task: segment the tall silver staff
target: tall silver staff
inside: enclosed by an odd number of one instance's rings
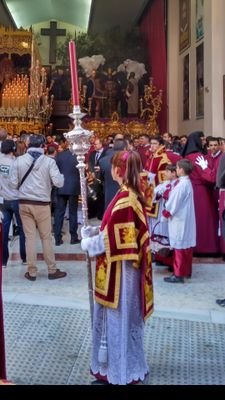
[[[74,154],[76,154],[78,163],[77,168],[79,169],[81,190],[82,209],[83,223],[84,227],[88,225],[88,218],[87,195],[87,188],[85,174],[85,155],[88,151],[90,147],[89,137],[93,133],[81,127],[81,120],[84,116],[80,109],[79,102],[79,97],[78,78],[76,60],[76,54],[75,43],[70,40],[69,45],[70,64],[71,76],[72,89],[73,101],[73,113],[68,116],[74,120],[74,128],[70,131],[63,134],[69,143],[71,152]],[[89,299],[91,319],[91,324],[93,324],[93,284],[91,266],[91,260],[87,252],[86,256],[88,276],[88,285]]]
[[[86,164],[85,163],[85,155],[90,147],[89,139],[91,132],[82,128],[81,123],[81,119],[84,115],[80,110],[80,106],[74,106],[72,114],[69,114],[70,118],[74,118],[74,128],[70,131],[63,134],[69,143],[71,152],[74,154],[76,154],[78,163],[77,167],[79,170],[81,191],[82,209],[83,225],[86,226],[88,225],[88,218],[87,195],[87,189],[85,173]],[[91,260],[87,252],[86,257],[87,261],[88,279],[88,287],[90,308],[91,320],[91,324],[93,321],[93,286],[91,266]]]

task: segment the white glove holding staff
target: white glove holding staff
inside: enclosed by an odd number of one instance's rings
[[[90,246],[91,241],[90,237],[88,237],[81,240],[81,247],[83,251],[88,251],[88,250]]]
[[[89,226],[83,226],[81,229],[81,238],[84,239],[97,235],[99,232],[100,226],[93,226],[87,225]]]
[[[208,166],[208,161],[206,159],[205,160],[203,156],[198,156],[196,159],[195,164],[199,165],[202,169],[203,170],[205,170]]]
[[[149,172],[148,173],[148,183],[151,184],[153,183],[155,178],[156,174]]]

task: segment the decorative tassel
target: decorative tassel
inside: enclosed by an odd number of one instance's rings
[[[102,333],[101,337],[99,350],[98,355],[98,359],[99,363],[103,364],[107,364],[108,356],[107,338],[106,333],[106,311],[107,310],[103,309],[103,322]]]
[[[106,364],[107,364],[108,352],[107,343],[106,336],[105,338],[101,338],[100,346],[98,354],[98,359],[99,363]]]

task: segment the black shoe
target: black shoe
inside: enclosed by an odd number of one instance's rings
[[[31,281],[36,281],[36,277],[34,276],[32,276],[28,273],[30,272],[26,272],[24,276],[25,278]]]
[[[55,272],[55,273],[48,274],[48,278],[49,280],[53,280],[63,278],[67,276],[67,273],[62,271],[59,270],[61,269],[57,269]]]
[[[92,385],[108,385],[110,384],[106,381],[102,380],[94,380],[96,381],[92,381],[91,384]]]
[[[57,240],[55,240],[55,245],[57,246],[61,246],[59,245],[63,244],[63,240],[61,239]]]
[[[70,244],[77,244],[81,242],[82,241],[77,238],[71,238]]]
[[[178,277],[174,275],[173,275],[169,277],[165,277],[164,280],[165,282],[172,283],[184,283],[184,278],[182,277]]]
[[[224,307],[225,307],[225,299],[217,299],[216,302],[219,306]]]
[[[17,225],[13,225],[13,236],[19,236],[19,229]]]

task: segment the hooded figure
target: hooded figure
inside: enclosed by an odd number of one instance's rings
[[[183,157],[191,161],[194,167],[190,177],[193,187],[195,208],[196,222],[196,247],[194,248],[194,252],[197,256],[201,255],[208,256],[213,256],[219,253],[218,226],[218,222],[217,211],[214,206],[213,195],[213,185],[212,176],[210,168],[202,169],[198,163],[199,156],[203,157],[205,153],[204,150],[202,138],[204,138],[204,132],[198,131],[190,134],[182,153]]]
[[[186,143],[184,147],[182,152],[182,156],[185,157],[190,154],[200,152],[200,153],[204,153],[203,148],[202,138],[204,138],[204,133],[201,131],[197,131],[190,134]]]

